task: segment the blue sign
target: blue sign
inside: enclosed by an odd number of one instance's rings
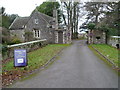
[[[14,51],[14,66],[17,67],[23,66],[27,66],[27,57],[26,50],[22,49],[17,49],[15,50]]]

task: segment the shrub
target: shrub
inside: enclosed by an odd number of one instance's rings
[[[27,31],[25,33],[25,41],[30,41],[34,40],[33,36],[33,32]]]
[[[11,42],[10,35],[10,31],[8,29],[4,28],[2,28],[2,36],[1,34],[2,42],[3,44],[7,44]]]
[[[91,30],[95,29],[95,24],[93,23],[89,23],[87,26],[87,28]]]
[[[0,51],[2,51],[3,56],[7,51],[8,50],[7,45],[0,45]]]
[[[16,44],[21,43],[21,40],[16,37],[14,37],[11,42],[10,44]]]
[[[7,50],[7,45],[2,45],[2,52],[6,52]]]

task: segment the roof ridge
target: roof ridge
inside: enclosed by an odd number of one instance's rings
[[[29,18],[29,16],[25,16],[22,18]]]
[[[21,18],[29,18],[29,16],[25,16],[27,17],[18,17]]]

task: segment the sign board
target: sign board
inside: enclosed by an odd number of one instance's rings
[[[27,66],[27,57],[26,50],[22,49],[18,49],[14,50],[14,66],[16,67]]]

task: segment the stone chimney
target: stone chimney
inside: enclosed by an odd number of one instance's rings
[[[58,29],[58,16],[56,8],[53,10],[53,17],[55,22],[54,23],[55,29]]]

